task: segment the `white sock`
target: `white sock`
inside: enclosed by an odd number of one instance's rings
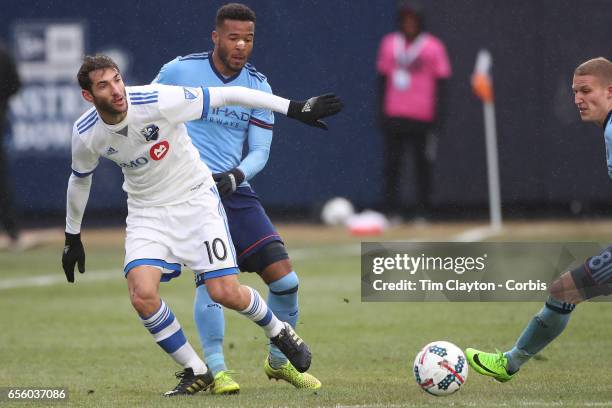
[[[268,307],[265,301],[261,297],[257,291],[247,286],[251,294],[251,298],[248,307],[239,312],[263,328],[267,337],[270,338],[277,336],[284,327],[284,325],[272,312]]]
[[[191,367],[196,375],[204,374],[207,370],[206,366],[202,360],[197,354],[186,338],[178,320],[162,299],[160,309],[149,317],[141,319],[145,327],[153,336],[158,345],[171,357],[179,364],[185,368]]]

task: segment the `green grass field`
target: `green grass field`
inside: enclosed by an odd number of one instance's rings
[[[559,407],[612,406],[611,364],[612,305],[604,302],[579,305],[566,331],[512,381],[502,385],[471,371],[462,391],[447,398],[435,398],[418,389],[411,372],[414,356],[426,342],[445,339],[462,347],[509,348],[532,315],[542,306],[536,303],[361,303],[360,298],[360,260],[355,253],[359,239],[348,236],[342,230],[294,226],[282,228],[300,278],[300,322],[297,330],[314,351],[311,372],[324,383],[318,392],[298,392],[286,383],[269,382],[262,369],[266,354],[265,339],[260,329],[236,313],[226,309],[226,359],[242,388],[239,396],[219,397],[206,393],[187,398],[165,400],[160,394],[176,385],[173,373],[179,369],[155,344],[131,308],[121,270],[123,251],[121,231],[83,231],[87,255],[87,274],[77,276],[75,285],[66,284],[60,267],[61,233],[41,247],[22,253],[0,252],[0,387],[68,387],[70,395],[68,403],[54,403],[58,406],[89,406],[310,407],[427,407],[450,406]],[[559,223],[515,224],[495,240],[612,241],[612,222],[587,224]],[[192,315],[194,289],[190,272],[185,271],[180,278],[162,286],[162,296],[175,312],[193,345],[200,349]],[[443,240],[473,226],[464,223],[420,228],[399,228],[377,240],[415,239]],[[256,276],[243,274],[241,280],[266,294],[263,286]],[[18,402],[12,406],[43,406],[50,402]],[[25,279],[50,275],[58,276],[44,282]],[[0,401],[0,406],[11,406],[10,402]]]

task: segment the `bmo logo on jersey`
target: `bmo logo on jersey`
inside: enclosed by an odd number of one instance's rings
[[[123,168],[134,169],[144,165],[148,163],[150,161],[145,157],[139,157],[138,159],[132,160],[128,163],[124,162],[120,163],[118,163],[119,166]]]
[[[150,152],[150,156],[153,160],[158,161],[164,158],[167,153],[168,153],[169,149],[169,144],[166,140],[161,142],[157,143],[151,147]]]

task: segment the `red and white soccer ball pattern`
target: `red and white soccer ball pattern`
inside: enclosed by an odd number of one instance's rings
[[[421,388],[428,393],[437,396],[442,396],[449,395],[459,390],[466,380],[468,375],[468,364],[462,350],[452,343],[445,341],[436,341],[426,345],[416,356],[413,369],[416,381]]]

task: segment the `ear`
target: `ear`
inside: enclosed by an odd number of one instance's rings
[[[211,35],[211,38],[214,45],[216,46],[218,45],[219,35],[217,31],[215,30],[214,30]]]
[[[87,90],[82,90],[82,97],[88,102],[92,104],[94,99],[92,94]]]

